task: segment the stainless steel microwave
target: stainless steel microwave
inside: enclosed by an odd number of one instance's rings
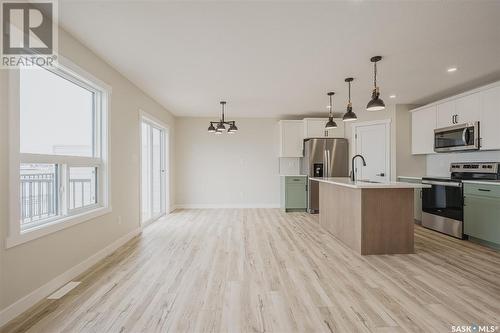
[[[469,123],[455,125],[448,127],[436,129],[434,131],[434,151],[437,152],[465,151],[466,150],[477,150],[480,148],[479,129],[479,122],[475,122]]]

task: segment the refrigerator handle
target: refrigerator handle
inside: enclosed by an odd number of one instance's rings
[[[329,155],[329,152],[330,151],[326,150],[324,152],[325,159],[324,163],[325,167],[325,177],[329,177],[330,175]]]
[[[331,162],[331,152],[329,149],[327,152],[328,157],[329,169],[329,177],[333,176],[332,175],[332,170],[331,172],[332,167]]]
[[[323,150],[323,177],[326,177],[328,174],[328,160],[326,158],[326,150]]]

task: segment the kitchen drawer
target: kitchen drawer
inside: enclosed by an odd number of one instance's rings
[[[297,176],[298,177],[292,176],[286,176],[286,184],[292,184],[305,185],[307,182],[307,177],[303,177]]]
[[[469,195],[465,197],[464,206],[464,233],[475,238],[498,244],[500,244],[500,198],[496,198],[480,196]]]
[[[489,197],[496,198],[500,198],[500,185],[475,184],[473,183],[465,183],[464,186],[464,195],[466,196],[471,195]]]

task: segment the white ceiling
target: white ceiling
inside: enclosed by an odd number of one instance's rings
[[[315,114],[319,111],[327,113],[327,90],[335,91],[335,110],[340,111],[345,108],[348,90],[343,78],[353,75],[353,104],[356,112],[363,110],[370,97],[373,71],[369,58],[374,55],[385,56],[379,66],[379,82],[385,103],[424,103],[500,79],[500,1],[414,1],[380,2],[359,0],[328,2],[252,2],[74,1],[60,1],[60,21],[63,27],[177,116],[218,116],[219,100],[226,99],[228,117],[277,117]],[[457,66],[459,70],[451,74],[445,70],[451,66]],[[397,95],[396,99],[388,99],[391,94]]]

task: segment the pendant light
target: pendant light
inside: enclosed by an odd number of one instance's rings
[[[225,107],[226,101],[220,101],[221,107],[221,117],[219,121],[210,121],[210,124],[208,128],[208,132],[213,133],[219,135],[225,132],[226,128],[225,125],[229,125],[228,131],[228,134],[235,134],[238,129],[236,125],[235,121],[226,121],[225,118]],[[213,125],[216,124],[216,126]]]
[[[329,108],[329,119],[325,126],[325,130],[329,130],[332,129],[337,128],[337,125],[333,119],[333,109],[332,98],[335,93],[333,92],[328,92],[327,94],[329,97],[329,103],[330,101]]]
[[[357,118],[356,114],[352,111],[351,94],[351,83],[354,79],[352,77],[350,78],[346,78],[345,81],[346,82],[348,83],[348,101],[346,113],[344,114],[343,119],[344,122],[357,120]]]
[[[370,111],[378,111],[383,110],[385,109],[385,105],[382,99],[379,98],[380,95],[379,88],[377,85],[377,62],[381,60],[383,58],[380,56],[375,56],[370,59],[374,64],[374,88],[372,92],[372,97],[370,101],[367,105],[367,110]]]

